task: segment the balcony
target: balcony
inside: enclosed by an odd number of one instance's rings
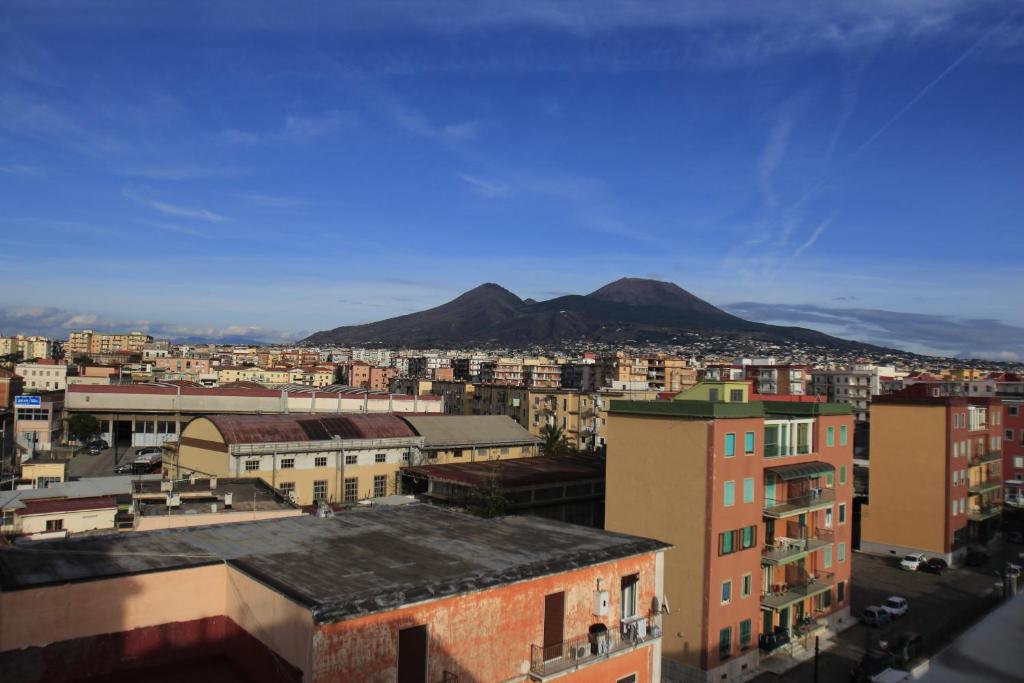
[[[999,491],[1002,487],[1001,480],[989,480],[970,484],[968,490],[970,495],[979,495],[996,491]]]
[[[819,571],[813,574],[808,574],[798,581],[787,584],[773,585],[769,591],[762,591],[761,605],[771,610],[780,610],[800,601],[830,590],[834,584],[834,573],[825,571]]]
[[[834,534],[832,530],[826,529],[815,530],[809,538],[805,527],[799,527],[800,531],[792,536],[777,536],[772,544],[766,544],[762,552],[762,564],[774,566],[787,564],[804,557],[817,550],[834,543]]]
[[[764,503],[763,516],[773,518],[782,518],[807,513],[830,506],[835,502],[835,489],[821,488],[811,490],[805,494],[783,499],[766,498]]]
[[[969,461],[970,465],[982,465],[1001,462],[1002,456],[1001,451],[995,450],[997,451],[992,451],[981,453],[971,455]]]
[[[578,636],[553,646],[531,645],[530,676],[534,680],[543,681],[605,660],[617,653],[641,647],[661,637],[660,616],[623,620],[617,632],[612,630]]]
[[[989,504],[976,507],[972,507],[967,510],[968,522],[982,522],[988,519],[999,516],[1002,510],[1002,506],[997,504]]]

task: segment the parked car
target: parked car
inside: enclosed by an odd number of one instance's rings
[[[113,471],[116,474],[131,474],[133,471],[132,462],[126,462],[116,466]]]
[[[947,562],[941,558],[930,558],[918,566],[918,571],[937,574],[941,574],[948,566]]]
[[[868,606],[863,610],[862,617],[862,622],[869,626],[876,627],[887,625],[892,622],[892,616],[882,606]]]
[[[900,567],[906,570],[915,571],[919,569],[920,565],[926,561],[925,555],[921,553],[913,553],[905,556],[900,563]]]
[[[895,619],[904,615],[908,612],[909,605],[906,599],[898,596],[889,596],[881,606],[882,609],[889,613],[890,616]]]
[[[87,443],[87,447],[94,447],[101,450],[110,448],[109,443],[102,439],[95,439]]]
[[[159,455],[162,453],[162,449],[159,447],[144,447],[136,451],[136,457],[148,456],[153,455]]]
[[[988,563],[989,557],[985,551],[979,550],[972,550],[966,554],[965,562],[968,566],[979,567]]]

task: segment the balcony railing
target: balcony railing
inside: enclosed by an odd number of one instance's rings
[[[834,584],[834,573],[826,571],[818,571],[812,574],[807,574],[800,579],[791,583],[779,584],[772,585],[768,591],[762,591],[761,605],[772,609],[781,609],[801,600],[811,597],[831,589]]]
[[[1001,461],[1002,457],[1002,452],[997,450],[995,451],[991,451],[979,453],[971,455],[969,462],[972,465],[982,465]]]
[[[998,504],[992,504],[969,508],[967,513],[969,522],[980,522],[998,516],[1002,510],[1002,506]]]
[[[766,443],[764,447],[764,457],[771,457],[802,455],[809,454],[811,449],[809,444],[799,444],[792,448],[788,444],[782,445],[775,443]]]
[[[969,485],[969,495],[978,495],[1000,490],[1002,486],[1000,480],[987,480]]]
[[[821,488],[823,489],[813,489],[806,494],[784,499],[765,498],[763,514],[769,517],[783,517],[802,513],[832,504],[835,500],[835,489]]]
[[[542,677],[551,676],[601,661],[618,652],[638,647],[661,637],[660,614],[650,617],[642,617],[624,620],[618,630],[610,629],[596,633],[581,635],[552,646],[531,645],[531,674]]]
[[[819,549],[834,543],[834,534],[832,530],[826,529],[818,529],[809,536],[802,534],[798,537],[782,536],[777,536],[772,543],[766,544],[762,553],[762,564],[779,565],[791,562]]]

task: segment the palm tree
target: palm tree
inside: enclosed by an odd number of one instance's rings
[[[570,444],[567,437],[562,428],[554,424],[548,424],[541,427],[540,434],[542,441],[540,446],[541,450],[544,455],[558,455],[568,453],[574,450]]]

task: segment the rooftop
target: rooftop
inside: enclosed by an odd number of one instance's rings
[[[481,415],[477,416],[457,415],[441,415],[408,415],[403,417],[419,435],[424,436],[424,444],[426,448],[454,447],[476,445],[532,444],[541,442],[539,438],[533,435],[510,417],[503,415]]]
[[[663,542],[532,517],[515,516],[485,519],[420,503],[337,515],[331,518],[303,516],[240,524],[195,527],[40,542],[0,549],[0,589],[6,591],[214,564],[227,563],[309,609],[317,623],[326,623],[395,609],[408,604],[462,594],[668,548]]]
[[[493,481],[499,482],[503,488],[513,488],[565,482],[573,482],[605,478],[606,459],[595,455],[565,455],[522,458],[508,460],[486,461],[405,467],[401,471],[417,476],[474,486],[483,486]]]
[[[383,413],[379,414],[267,414],[211,415],[203,416],[214,424],[224,438],[226,444],[280,443],[329,440],[336,437],[346,439],[370,439],[416,437],[417,435],[405,421],[393,414]]]
[[[610,412],[618,414],[634,414],[654,416],[666,416],[710,419],[725,418],[748,418],[784,415],[806,416],[825,415],[846,415],[852,413],[852,407],[845,404],[790,401],[783,400],[738,402],[718,402],[695,400],[644,401],[612,400]]]
[[[168,510],[166,503],[167,492],[161,490],[161,480],[137,480],[133,486],[133,497],[137,503],[138,514],[145,516],[211,513],[211,504],[217,504],[217,512],[261,512],[296,509],[297,508],[260,478],[251,477],[247,478],[217,478],[215,488],[211,488],[211,480],[207,478],[175,482],[171,491],[179,496],[181,504]],[[232,494],[232,504],[230,508],[223,507],[226,493]]]

